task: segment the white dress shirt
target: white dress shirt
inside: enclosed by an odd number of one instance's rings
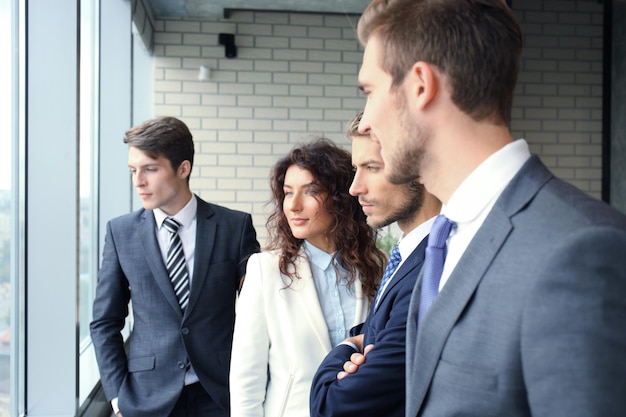
[[[432,218],[417,226],[406,235],[401,236],[401,237],[397,244],[401,257],[401,261],[391,277],[385,284],[381,290],[381,296],[384,292],[389,284],[393,279],[396,273],[405,261],[415,249],[429,233],[433,223],[434,223],[435,217]],[[377,307],[379,301],[382,297],[379,297],[375,308]]]
[[[489,157],[470,174],[454,192],[448,203],[442,207],[442,214],[456,223],[447,241],[447,254],[439,287],[441,291],[466,249],[505,188],[531,155],[527,143],[524,139],[518,139],[508,144]]]
[[[194,265],[197,222],[197,201],[194,194],[190,200],[179,212],[172,216],[168,215],[158,208],[153,210],[155,218],[157,238],[164,263],[167,263],[167,252],[169,244],[170,232],[162,225],[166,217],[172,217],[181,224],[178,231],[182,244],[189,277],[190,292],[191,291]],[[185,385],[189,385],[200,380],[190,364],[185,376]]]
[[[195,195],[194,194],[190,200],[179,212],[172,216],[168,215],[158,208],[153,210],[156,224],[156,228],[157,238],[164,263],[167,263],[167,252],[169,244],[170,234],[168,230],[162,226],[165,218],[172,217],[181,224],[178,231],[182,244],[189,276],[190,284],[190,289],[192,284],[194,260],[195,256],[197,203]]]

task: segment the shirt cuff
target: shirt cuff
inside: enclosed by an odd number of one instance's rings
[[[355,352],[359,352],[359,350],[355,344],[351,342],[347,341],[344,340],[344,341],[338,344],[338,346],[342,345],[346,345],[351,347]]]
[[[119,413],[118,401],[118,397],[111,399],[111,405],[115,415]]]

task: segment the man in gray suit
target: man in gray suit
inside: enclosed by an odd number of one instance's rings
[[[419,177],[429,191],[443,202],[442,214],[452,223],[451,234],[441,236],[445,262],[439,274],[425,273],[432,259],[427,248],[425,265],[413,292],[407,323],[406,416],[418,416],[622,416],[626,407],[626,216],[553,176],[537,156],[532,156],[524,139],[513,140],[508,128],[522,45],[521,27],[504,0],[373,0],[359,20],[358,35],[365,48],[358,83],[368,98],[359,130],[380,141],[387,174],[392,182],[401,183]],[[434,290],[432,305],[425,296],[431,285]],[[429,236],[435,235],[437,220]]]
[[[182,121],[171,117],[160,117],[127,130],[124,140],[129,146],[129,164],[134,184],[143,203],[143,209],[111,220],[108,225],[93,311],[91,334],[97,357],[103,389],[116,414],[125,417],[194,417],[198,416],[229,417],[228,379],[234,319],[235,296],[249,255],[260,250],[250,215],[205,202],[190,192],[189,179],[193,164],[194,146],[191,133]],[[126,347],[121,334],[132,301],[132,332]]]

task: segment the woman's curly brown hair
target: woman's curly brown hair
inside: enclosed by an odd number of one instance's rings
[[[322,195],[327,197],[322,203],[334,220],[329,233],[337,249],[333,257],[349,273],[348,286],[352,286],[357,276],[361,279],[363,294],[372,299],[380,282],[386,258],[383,252],[376,247],[376,232],[367,225],[365,215],[356,198],[350,195],[348,191],[354,176],[354,169],[351,163],[351,156],[349,152],[336,146],[331,140],[323,137],[314,140],[310,143],[295,147],[274,165],[270,181],[273,197],[268,203],[274,207],[266,223],[269,235],[268,250],[276,250],[281,252],[279,267],[281,273],[293,280],[299,278],[294,264],[298,257],[304,241],[293,236],[283,209],[285,175],[289,167],[295,165],[311,173],[320,189]]]

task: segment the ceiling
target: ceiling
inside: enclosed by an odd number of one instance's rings
[[[290,12],[353,14],[361,14],[371,0],[145,0],[146,5],[150,8],[153,15],[156,19],[179,18],[223,18],[228,16],[228,11],[233,10],[285,11]]]

